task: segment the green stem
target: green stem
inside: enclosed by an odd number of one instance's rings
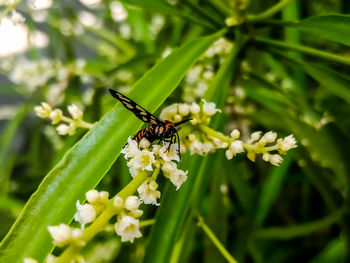
[[[260,20],[265,19],[272,16],[277,13],[282,9],[288,4],[294,0],[282,0],[270,8],[263,12],[257,15],[248,15],[247,21],[256,21]]]
[[[228,262],[233,263],[238,263],[229,253],[219,240],[217,238],[215,235],[205,223],[202,217],[198,217],[198,221],[197,225],[203,229],[203,230],[209,238],[218,249]]]
[[[85,129],[90,129],[95,125],[90,123],[89,123],[82,120],[78,121],[77,122],[78,127],[87,128]]]
[[[326,52],[312,48],[304,46],[297,45],[275,40],[257,37],[254,40],[256,43],[268,46],[269,47],[274,47],[291,50],[300,52],[305,54],[310,55],[328,60],[334,62],[350,65],[350,59],[343,56],[335,55],[331,53]]]
[[[140,228],[152,225],[155,223],[155,219],[148,219],[150,220],[145,220],[140,222],[139,225]]]
[[[227,142],[229,145],[232,141],[232,139],[226,136],[220,132],[217,131],[205,125],[199,125],[200,129],[205,133],[211,137],[214,137],[221,140],[222,141]]]
[[[330,215],[321,219],[311,222],[294,226],[284,227],[271,227],[255,231],[254,238],[265,239],[290,239],[295,238],[299,236],[309,235],[309,234],[319,230],[322,230],[326,228],[340,220],[343,214],[345,209],[342,208]]]
[[[108,202],[107,207],[95,221],[88,227],[84,230],[83,239],[86,243],[87,242],[92,239],[96,234],[104,229],[107,225],[110,218],[114,216],[117,211],[113,204],[113,198]],[[150,173],[146,171],[142,171],[120,191],[117,195],[124,200],[129,196],[131,196],[144,181],[148,178]],[[71,244],[57,259],[57,262],[60,263],[70,262],[71,259],[80,251],[81,247],[79,247],[75,244]]]
[[[85,120],[75,120],[65,116],[61,116],[61,120],[68,123],[75,123],[77,126],[78,127],[89,129],[91,129],[92,128],[94,124],[89,123],[84,121]]]
[[[276,145],[270,146],[264,147],[266,146],[260,146],[257,144],[253,144],[243,143],[243,148],[249,151],[254,151],[256,153],[264,153],[276,150],[278,149],[278,146]]]

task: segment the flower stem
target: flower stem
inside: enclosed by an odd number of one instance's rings
[[[155,223],[155,219],[150,219],[148,220],[140,221],[139,226],[140,228],[152,225]]]
[[[73,123],[75,123],[77,126],[78,127],[89,129],[91,129],[92,128],[94,124],[89,123],[84,121],[85,120],[75,120],[65,116],[61,116],[61,120],[70,124]]]
[[[108,220],[116,214],[117,210],[113,205],[113,198],[107,203],[107,207],[90,226],[85,229],[83,236],[83,241],[87,242],[93,238],[96,234],[104,229],[108,224]],[[120,191],[117,195],[124,200],[129,196],[131,196],[144,181],[149,177],[150,173],[146,171],[142,171]],[[70,262],[75,255],[80,251],[81,247],[79,247],[75,244],[71,244],[57,259],[57,262],[60,263]]]
[[[255,144],[243,143],[243,148],[247,150],[254,151],[256,153],[264,153],[276,150],[278,149],[278,146],[276,145],[269,146],[265,147],[266,146],[260,146],[257,144]]]
[[[226,249],[218,239],[215,235],[205,223],[202,217],[198,217],[198,221],[197,225],[203,229],[206,234],[213,243],[218,249],[228,262],[233,263],[238,263],[229,253]]]
[[[231,139],[220,132],[217,131],[205,125],[201,125],[199,126],[201,130],[211,137],[214,137],[221,140],[222,141],[229,143],[233,142],[232,141]]]
[[[78,121],[77,122],[78,127],[87,128],[85,129],[90,129],[95,125],[90,123],[89,123],[82,120]]]
[[[294,0],[282,0],[270,8],[263,12],[257,15],[249,15],[247,20],[250,21],[256,21],[264,19],[272,16],[277,13],[282,9],[288,4]]]

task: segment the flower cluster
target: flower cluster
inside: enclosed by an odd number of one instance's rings
[[[51,78],[56,77],[59,81],[65,78],[67,74],[62,66],[60,62],[48,59],[41,59],[37,61],[29,60],[24,58],[20,58],[14,63],[12,72],[10,74],[10,79],[13,83],[22,85],[27,88],[31,92],[37,88],[46,85]]]
[[[64,135],[68,134],[70,135],[74,135],[78,127],[89,129],[92,128],[93,125],[84,121],[83,120],[83,112],[74,104],[68,106],[68,111],[72,117],[71,118],[64,116],[62,110],[58,109],[53,109],[48,103],[42,102],[41,106],[37,106],[34,108],[36,113],[38,117],[43,118],[48,118],[52,120],[52,124],[57,124],[62,121],[68,123],[69,125],[65,124],[61,124],[57,127],[57,131],[60,135]]]
[[[114,206],[119,209],[119,214],[117,219],[117,223],[114,225],[116,233],[121,237],[121,241],[124,242],[129,241],[133,244],[134,239],[142,236],[142,235],[139,229],[139,222],[138,218],[143,214],[143,211],[138,208],[141,202],[137,196],[128,196],[123,204],[123,199],[118,196],[114,197]]]
[[[262,132],[255,132],[251,135],[250,139],[245,142],[239,139],[241,134],[236,128],[227,136],[209,127],[212,116],[217,112],[221,112],[214,103],[209,103],[204,100],[199,104],[195,103],[189,104],[173,104],[163,110],[160,115],[161,119],[165,119],[176,122],[186,119],[191,119],[190,123],[194,126],[192,129],[185,130],[181,137],[183,144],[182,149],[188,148],[192,154],[196,154],[205,155],[209,153],[214,152],[218,149],[226,149],[225,154],[228,160],[232,159],[237,154],[247,151],[247,156],[251,161],[255,161],[257,154],[261,154],[263,160],[277,166],[283,161],[282,156],[288,151],[296,147],[296,141],[292,135],[290,135],[282,139],[277,139],[277,134],[270,131],[263,135]]]
[[[117,221],[114,225],[115,230],[118,235],[121,236],[121,241],[124,242],[128,241],[133,242],[135,238],[141,237],[142,235],[139,229],[139,218],[144,213],[139,208],[141,201],[137,196],[129,196],[124,200],[117,195],[111,199],[108,198],[108,192],[99,192],[96,190],[91,190],[86,193],[86,204],[81,205],[79,201],[76,203],[77,209],[74,219],[81,224],[81,228],[73,228],[65,224],[61,224],[56,226],[49,226],[48,230],[52,237],[54,245],[61,247],[67,245],[72,245],[82,247],[88,242],[91,237],[91,232],[96,230],[96,226],[91,229],[85,227],[86,224],[94,223],[98,217],[106,218],[105,222],[99,227],[104,228],[113,215],[117,215]],[[51,254],[46,261],[55,262],[56,258]],[[76,255],[77,257],[81,257],[81,255]],[[27,259],[28,262],[33,259]]]
[[[185,172],[177,168],[175,161],[179,161],[178,144],[172,144],[166,143],[162,146],[158,145],[151,145],[147,139],[143,138],[138,145],[136,141],[129,138],[127,144],[122,151],[126,159],[130,159],[127,164],[131,174],[134,177],[143,171],[152,171],[153,175],[146,180],[138,189],[138,192],[142,201],[146,204],[150,204],[159,205],[156,198],[160,198],[160,192],[157,190],[158,186],[156,179],[160,170],[163,170],[163,175],[171,181],[175,185],[177,190],[180,188],[187,178],[187,171]]]
[[[6,14],[10,13],[10,15],[9,17],[13,25],[16,25],[24,22],[25,20],[25,19],[22,14],[15,10],[20,1],[16,0],[1,0],[0,3],[0,7],[2,7],[3,6],[7,8],[2,12],[6,15]]]
[[[277,139],[277,134],[273,132],[268,132],[263,135],[262,136],[262,132],[258,131],[251,134],[250,138],[245,145],[245,148],[248,152],[247,156],[251,161],[255,161],[256,157],[256,154],[262,154],[262,159],[267,162],[269,162],[273,165],[278,166],[283,160],[280,154],[285,154],[289,150],[297,147],[295,139],[292,134],[282,139],[281,138]],[[272,151],[279,152],[274,154],[271,154]]]
[[[214,77],[215,73],[215,69],[214,64],[222,62],[224,57],[229,53],[233,46],[233,44],[224,38],[220,38],[208,49],[201,60],[197,62],[192,69],[188,71],[184,81],[184,91],[182,99],[187,103],[191,103],[203,97],[204,94],[208,88]]]

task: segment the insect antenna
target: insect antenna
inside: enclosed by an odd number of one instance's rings
[[[176,127],[188,121],[193,120],[191,119],[186,119],[184,120],[183,120],[179,122],[174,123],[175,128]]]

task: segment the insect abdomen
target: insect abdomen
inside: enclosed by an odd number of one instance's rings
[[[155,140],[159,139],[158,133],[157,135],[155,132],[156,128],[153,126],[160,126],[158,125],[151,125],[139,131],[134,135],[133,139],[139,142],[143,139],[141,138],[145,138],[151,142],[152,142]]]

